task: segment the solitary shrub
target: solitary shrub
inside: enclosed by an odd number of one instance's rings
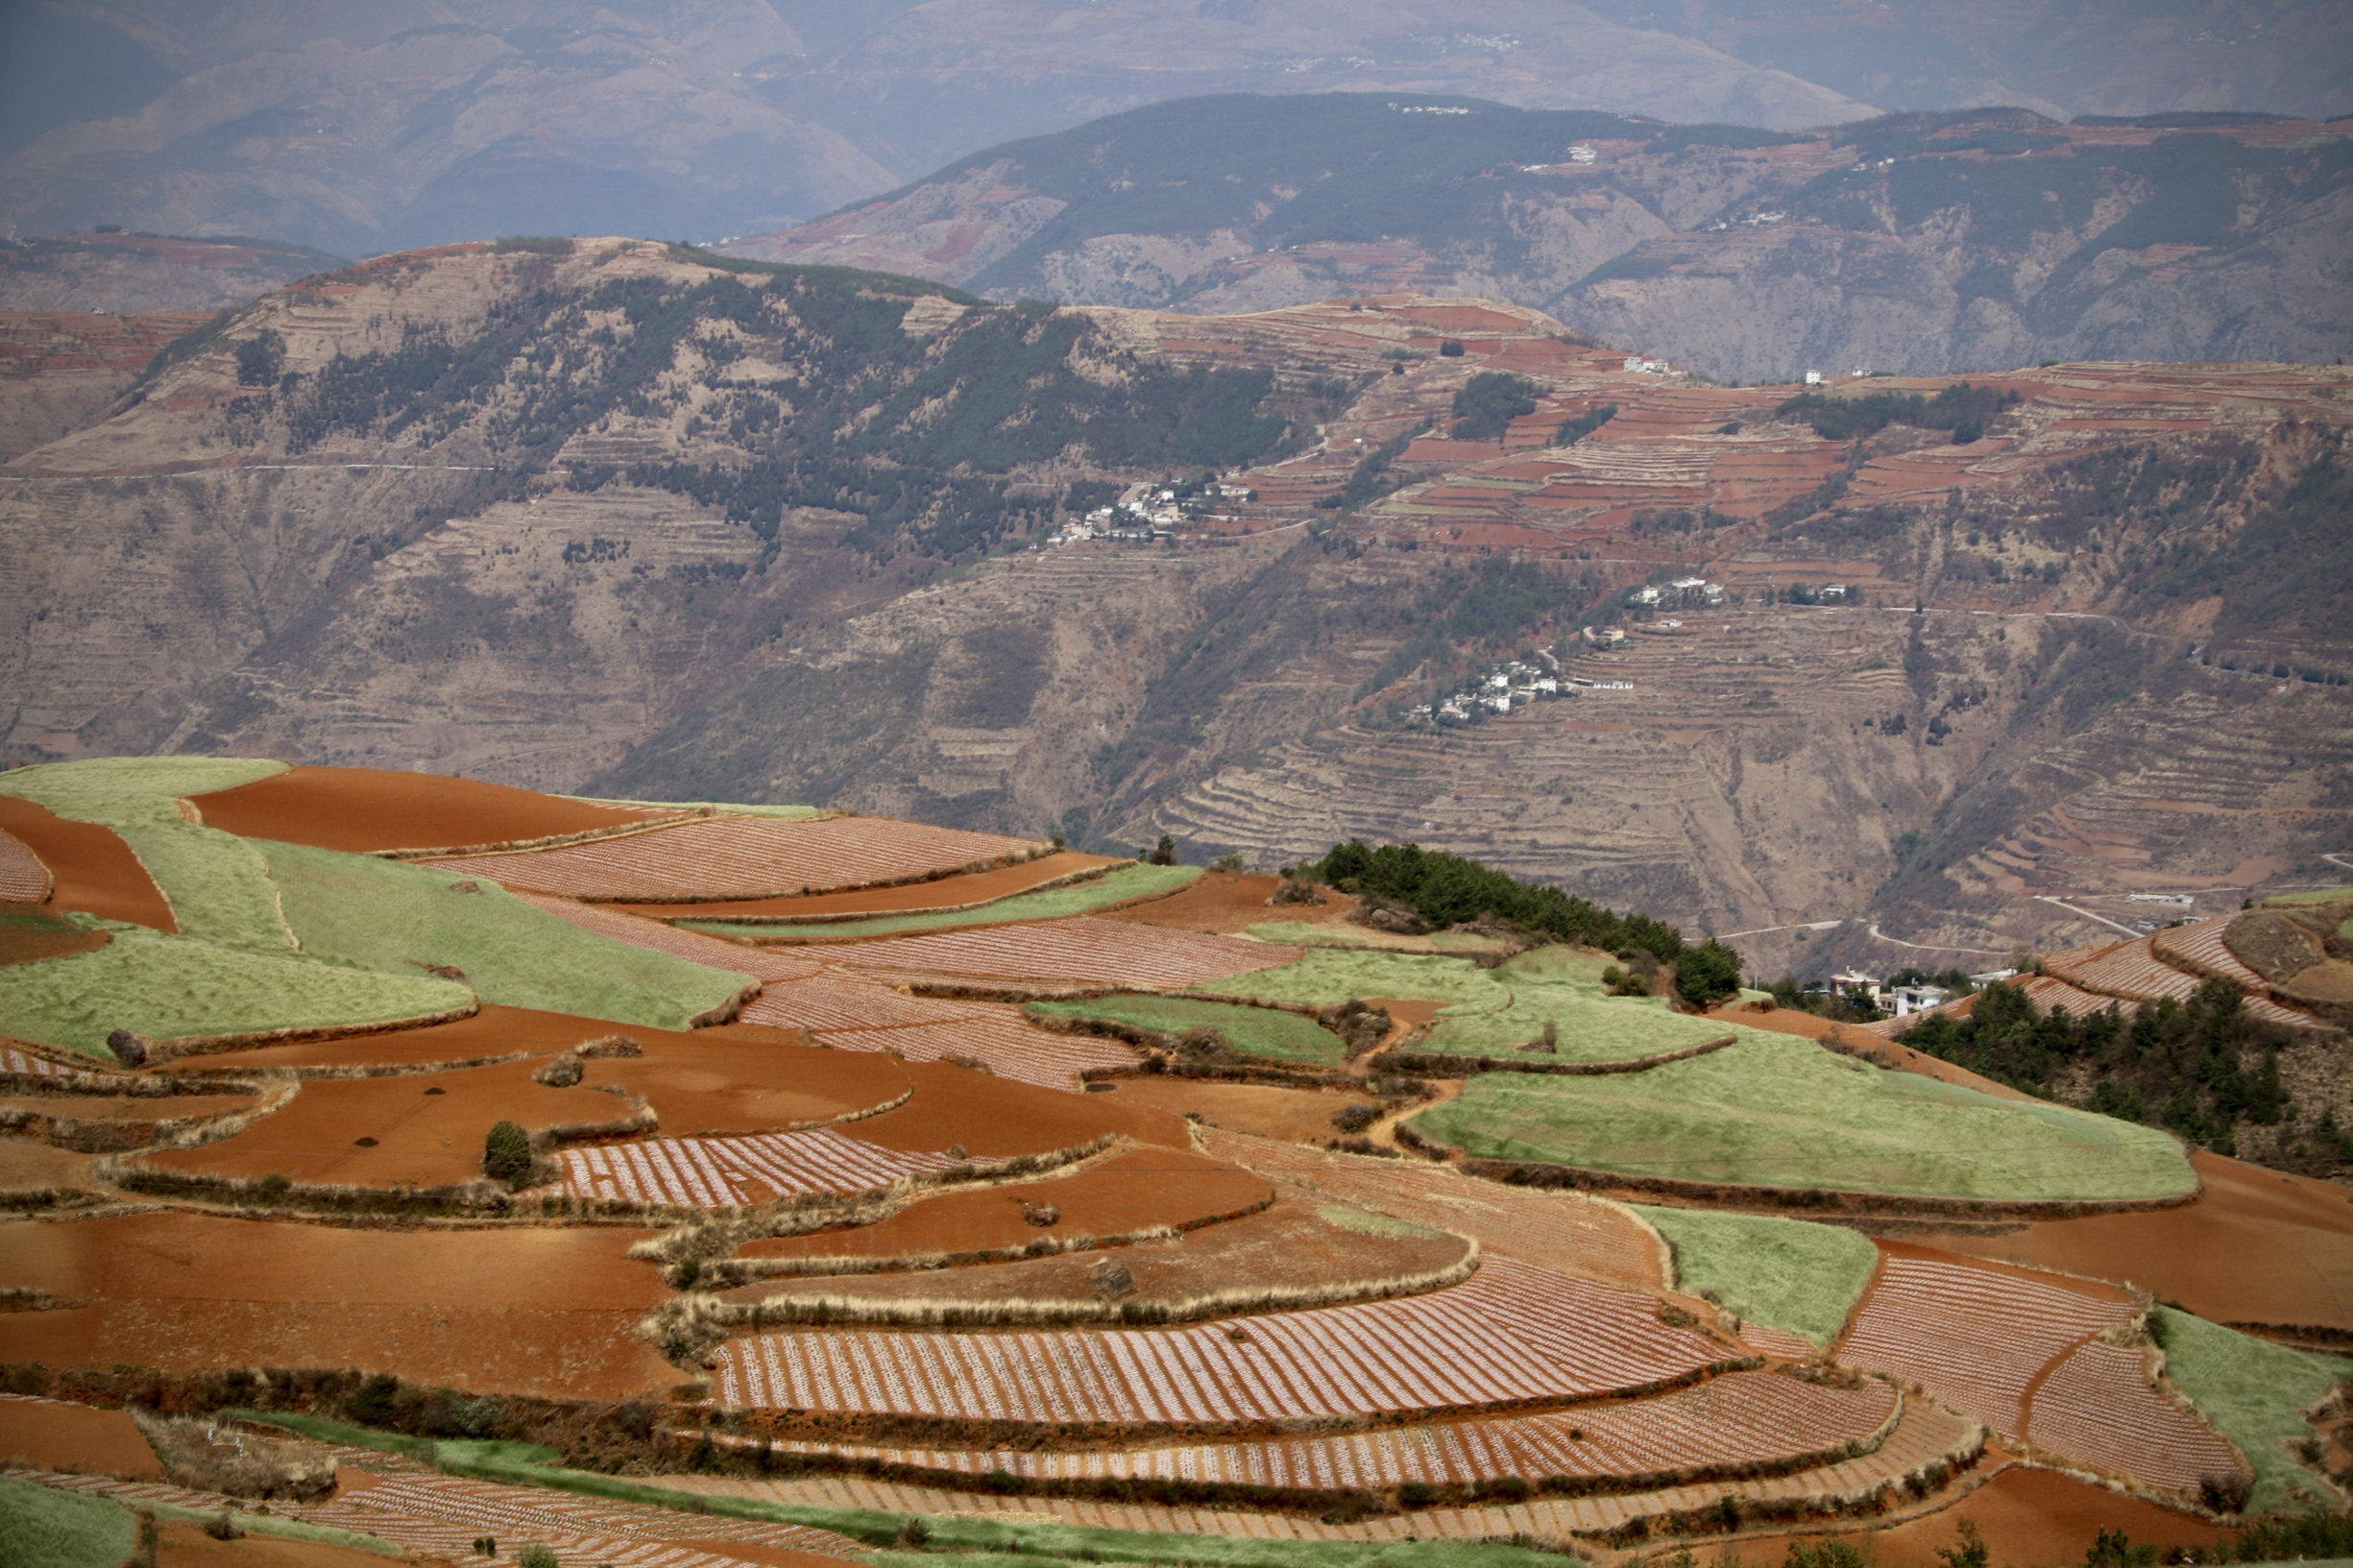
[[[1332,1124],[1343,1133],[1352,1134],[1361,1133],[1379,1120],[1380,1108],[1372,1104],[1357,1100],[1343,1107],[1331,1119]]]
[[[204,1527],[207,1534],[216,1540],[229,1541],[242,1538],[245,1533],[229,1511],[224,1509],[208,1520]]]
[[[1173,866],[1178,863],[1174,835],[1163,833],[1155,845],[1145,856],[1147,862],[1153,865]]]
[[[2199,1483],[2200,1497],[2207,1507],[2219,1512],[2235,1514],[2244,1510],[2251,1495],[2253,1477],[2242,1472],[2220,1472],[2201,1475]]]
[[[550,1087],[565,1088],[575,1086],[583,1079],[584,1068],[580,1055],[567,1050],[553,1058],[532,1074],[535,1081]]]
[[[1712,939],[1695,949],[1688,950],[1678,958],[1676,966],[1676,989],[1686,1002],[1699,1007],[1736,993],[1739,985],[1739,961],[1736,953]]]
[[[493,1179],[502,1182],[511,1188],[518,1188],[527,1183],[531,1172],[532,1153],[527,1134],[514,1122],[501,1120],[487,1134],[483,1163],[484,1172]]]
[[[517,1568],[561,1568],[560,1561],[552,1549],[542,1543],[527,1543],[516,1550],[514,1560]]]

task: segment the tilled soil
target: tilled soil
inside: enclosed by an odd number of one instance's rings
[[[46,907],[77,910],[167,931],[179,930],[168,902],[128,844],[109,828],[60,818],[33,802],[0,793],[0,827],[25,844],[48,867],[56,885]]]
[[[44,1142],[25,1137],[0,1137],[0,1192],[22,1192],[71,1187],[82,1183],[90,1156],[53,1146]]]
[[[1177,1117],[1147,1107],[1120,1104],[1118,1095],[1068,1095],[1040,1090],[944,1062],[907,1062],[901,1065],[916,1087],[908,1105],[852,1123],[846,1130],[861,1141],[907,1152],[934,1152],[960,1146],[976,1159],[1012,1157],[1072,1147],[1106,1133],[1124,1134],[1141,1143],[1181,1149],[1191,1148],[1186,1124]]]
[[[1008,897],[1079,873],[1127,863],[1117,858],[1065,851],[1015,865],[918,882],[828,894],[697,904],[624,903],[613,906],[656,918],[715,920],[762,915],[801,917],[956,909]],[[823,935],[822,924],[799,934]]]
[[[760,1132],[837,1120],[882,1106],[908,1093],[911,1082],[901,1063],[884,1054],[831,1050],[764,1039],[698,1036],[642,1038],[643,1057],[592,1058],[584,1064],[586,1087],[618,1086],[647,1100],[658,1114],[662,1134],[675,1138],[702,1132]]]
[[[126,1412],[40,1400],[0,1399],[0,1461],[24,1461],[49,1470],[68,1470],[113,1475],[132,1480],[161,1480],[163,1472],[146,1439]]]
[[[56,1095],[24,1095],[0,1097],[0,1112],[22,1110],[61,1121],[150,1123],[160,1121],[218,1117],[250,1108],[257,1102],[257,1097],[244,1095],[118,1096],[63,1094]]]
[[[905,1257],[1018,1247],[1042,1238],[1112,1237],[1161,1225],[1183,1226],[1233,1214],[1271,1198],[1274,1189],[1263,1177],[1221,1162],[1159,1146],[1128,1149],[1069,1176],[947,1194],[912,1204],[881,1222],[861,1228],[766,1240],[740,1248],[742,1257]],[[1052,1225],[1033,1224],[1025,1216],[1025,1207],[1052,1205],[1059,1212]]]
[[[1180,891],[1166,898],[1105,913],[1105,917],[1158,927],[1219,934],[1235,934],[1255,924],[1291,921],[1321,925],[1343,922],[1355,900],[1326,889],[1326,904],[1271,906],[1268,902],[1283,880],[1274,876],[1212,872],[1206,873]]]
[[[627,1259],[627,1247],[653,1233],[639,1229],[511,1226],[406,1231],[148,1212],[88,1218],[0,1223],[0,1285],[31,1287],[89,1305],[70,1310],[0,1314],[0,1362],[42,1361],[53,1366],[133,1363],[177,1372],[234,1366],[354,1367],[473,1390],[596,1399],[667,1389],[679,1375],[634,1333],[639,1317],[667,1293],[653,1267]]]
[[[1116,1080],[1115,1097],[1126,1105],[1179,1116],[1194,1112],[1211,1125],[1284,1142],[1318,1143],[1340,1136],[1331,1120],[1346,1104],[1376,1104],[1365,1096],[1343,1090],[1311,1090],[1170,1076],[1155,1076]]]
[[[297,1042],[184,1058],[174,1063],[175,1070],[230,1073],[257,1068],[361,1065],[406,1066],[476,1060],[518,1052],[548,1056],[590,1041],[624,1035],[649,1049],[662,1042],[698,1043],[708,1038],[769,1041],[781,1046],[804,1043],[796,1032],[730,1025],[724,1031],[669,1031],[556,1013],[487,1004],[467,1018],[426,1026]]]
[[[474,780],[376,769],[301,766],[230,789],[191,797],[206,825],[235,834],[355,853],[403,849],[450,849],[521,841],[619,827],[654,819],[660,812],[588,803]]]
[[[0,900],[0,966],[20,964],[93,951],[106,945],[111,938],[105,930],[88,930],[65,924],[52,916],[43,905]]]

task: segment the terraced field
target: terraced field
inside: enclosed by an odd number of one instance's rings
[[[1090,917],[1078,917],[1031,926],[880,939],[829,949],[826,957],[847,968],[996,979],[1021,979],[1177,988],[1274,968],[1298,960],[1299,950],[1219,936],[1173,930]]]

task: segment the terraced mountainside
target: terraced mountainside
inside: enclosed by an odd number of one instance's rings
[[[2348,350],[2345,285],[2333,265],[2353,232],[2353,130],[2250,113],[2060,120],[2017,108],[1901,114],[1800,133],[1528,109],[1477,100],[1342,94],[1278,98],[1230,96],[1168,103],[967,155],[915,183],[789,230],[735,241],[729,251],[771,259],[844,263],[943,278],[995,296],[1211,313],[1266,309],[1349,292],[1416,291],[1507,298],[1619,345],[1734,380],[1780,380],[1808,369],[1943,374],[2063,358],[2332,360]]]
[[[1297,860],[1346,837],[1412,838],[1737,939],[1754,970],[1997,963],[2016,946],[2076,946],[2147,916],[2135,892],[2229,902],[2333,875],[2317,856],[2346,844],[2348,627],[2339,533],[2347,382],[2335,368],[2065,364],[1976,381],[1842,380],[1813,404],[1638,370],[1528,309],[1400,294],[1226,318],[985,304],[935,283],[719,259],[607,239],[416,252],[319,277],[176,345],[109,411],[0,472],[12,759],[162,749],[414,765],[624,796],[813,802],[1117,850],[1171,832],[1189,854]],[[1098,537],[1088,515],[1147,481],[1188,492],[1128,541]]]

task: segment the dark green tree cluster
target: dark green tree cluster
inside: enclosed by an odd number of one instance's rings
[[[1443,928],[1487,916],[1543,933],[1553,939],[1613,951],[1647,951],[1664,962],[1676,962],[1687,950],[1677,928],[1635,911],[1622,915],[1549,885],[1520,880],[1466,856],[1423,849],[1410,842],[1372,848],[1353,838],[1334,846],[1309,869],[1316,879],[1345,892],[1372,895],[1411,906],[1424,923]],[[1737,955],[1718,947],[1730,959],[1734,984],[1739,972]]]
[[[528,1135],[515,1122],[502,1120],[493,1125],[486,1137],[483,1170],[486,1175],[512,1188],[520,1188],[527,1183],[531,1172],[533,1157]]]
[[[1778,416],[1805,418],[1824,440],[1845,441],[1874,434],[1894,422],[1919,428],[1950,431],[1954,444],[1969,444],[1981,438],[1987,422],[2020,400],[2018,393],[1975,386],[1965,381],[1945,387],[1929,398],[1914,394],[1883,392],[1840,398],[1807,391],[1784,401],[1776,408]]]
[[[1573,445],[1596,431],[1618,414],[1618,405],[1611,403],[1601,405],[1563,422],[1555,433],[1554,445],[1564,446]]]
[[[1428,427],[1423,423],[1371,449],[1358,462],[1341,491],[1319,499],[1315,504],[1322,509],[1353,512],[1410,482],[1406,478],[1389,473],[1393,462]]]
[[[1905,1045],[2043,1098],[2054,1098],[2053,1078],[2085,1068],[2093,1085],[2087,1108],[2125,1120],[2157,1123],[2218,1152],[2234,1153],[2237,1123],[2278,1124],[2293,1108],[2278,1073],[2278,1051],[2291,1042],[2287,1033],[2247,1014],[2239,992],[2223,982],[2207,981],[2186,1002],[2163,998],[2128,1013],[2117,1005],[2078,1018],[2058,1007],[2038,1018],[2023,989],[2001,982],[1987,986],[1965,1018],[1930,1013],[1900,1037]]]
[[[1455,396],[1451,407],[1455,422],[1450,430],[1455,439],[1478,441],[1501,441],[1512,420],[1536,412],[1535,384],[1523,377],[1507,373],[1484,372],[1474,374]]]

